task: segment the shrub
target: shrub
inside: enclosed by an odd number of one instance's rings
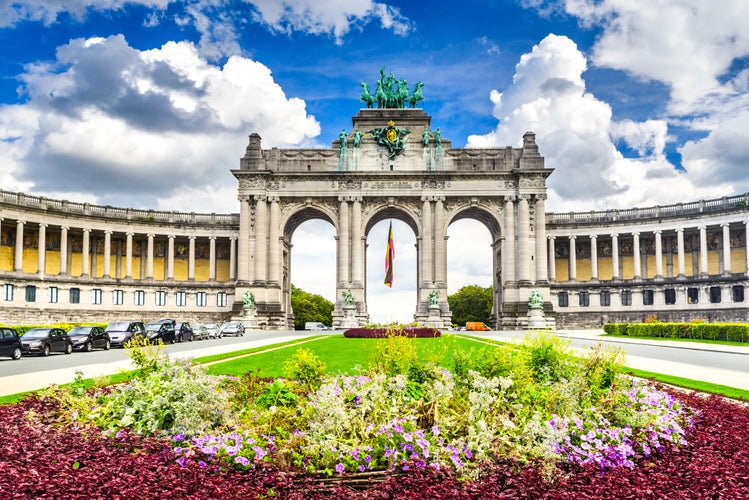
[[[318,388],[325,373],[326,365],[312,351],[305,349],[297,349],[293,356],[284,363],[284,370],[290,378],[306,385],[309,390],[314,390]]]
[[[527,334],[522,344],[526,365],[531,371],[535,379],[539,381],[557,381],[565,377],[568,373],[568,362],[570,341],[564,339],[549,332],[539,332]]]
[[[386,338],[394,336],[398,336],[416,338],[435,338],[441,336],[441,331],[435,328],[419,327],[389,326],[391,327],[361,328],[354,328],[344,331],[344,337],[349,338]]]

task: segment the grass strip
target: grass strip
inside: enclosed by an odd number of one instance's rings
[[[732,346],[749,347],[749,343],[745,342],[741,342],[716,340],[685,338],[657,337],[629,335],[604,334],[600,337],[631,339],[638,339],[660,341],[668,341],[690,343],[710,344]]]
[[[644,378],[667,384],[700,392],[718,395],[733,399],[749,402],[749,391],[718,384],[694,380],[676,376],[662,374],[628,367],[624,367],[623,371],[637,377]]]

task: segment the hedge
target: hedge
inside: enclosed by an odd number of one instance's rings
[[[749,342],[749,324],[743,323],[704,323],[700,322],[686,323],[653,322],[649,323],[616,323],[603,325],[605,334],[639,337],[664,338],[680,338],[714,340],[741,342]]]

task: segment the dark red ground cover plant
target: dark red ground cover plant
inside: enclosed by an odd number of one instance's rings
[[[315,499],[320,498],[361,499],[611,499],[749,499],[749,408],[716,396],[704,397],[698,394],[677,393],[684,403],[700,411],[687,435],[688,444],[645,459],[639,458],[634,469],[619,469],[602,472],[596,467],[566,466],[553,482],[548,482],[535,464],[520,465],[510,461],[486,466],[475,481],[459,482],[448,471],[418,470],[397,473],[365,489],[351,489],[346,486],[346,477],[338,484],[324,483],[317,478],[270,468],[243,472],[202,468],[193,463],[181,468],[176,462],[167,441],[151,438],[145,439],[126,433],[104,438],[98,430],[56,424],[54,402],[31,398],[13,406],[0,406],[0,443],[0,498],[106,498],[110,499],[171,498],[260,498]],[[26,418],[31,409],[34,417]]]
[[[439,329],[424,327],[407,327],[398,329],[388,328],[352,328],[344,331],[344,337],[349,338],[386,338],[390,336],[402,336],[412,338],[431,338],[440,337],[441,333]]]

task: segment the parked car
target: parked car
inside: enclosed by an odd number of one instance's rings
[[[309,330],[324,331],[330,330],[330,327],[327,326],[320,322],[306,322],[305,325],[305,330]]]
[[[22,343],[15,329],[7,327],[0,327],[0,356],[8,356],[15,360],[20,359],[22,355]]]
[[[187,341],[193,341],[194,330],[188,322],[177,322],[174,326],[176,337],[177,342]]]
[[[108,351],[112,345],[108,334],[103,327],[97,326],[77,326],[68,331],[68,335],[73,345],[73,349],[89,352],[96,348],[102,348]]]
[[[176,334],[174,324],[170,321],[165,321],[161,322],[147,323],[145,326],[147,339],[148,337],[149,342],[154,343],[173,344],[176,340]]]
[[[203,325],[207,330],[209,339],[210,338],[221,338],[222,335],[220,334],[219,330],[219,326],[215,323],[207,323]]]
[[[224,336],[230,335],[235,336],[244,336],[244,327],[242,323],[236,322],[228,322],[223,324],[220,330],[221,335]]]
[[[130,341],[133,337],[137,336],[142,338],[146,337],[145,325],[141,322],[133,321],[110,322],[104,331],[109,335],[111,346],[120,347],[125,347],[125,344]]]
[[[205,325],[195,325],[193,328],[193,339],[198,340],[204,340],[209,338],[209,334],[208,330]]]
[[[52,352],[62,352],[66,354],[72,353],[73,349],[72,343],[66,332],[60,328],[34,328],[29,330],[21,337],[22,349],[23,354],[38,354],[43,356],[47,356]]]

